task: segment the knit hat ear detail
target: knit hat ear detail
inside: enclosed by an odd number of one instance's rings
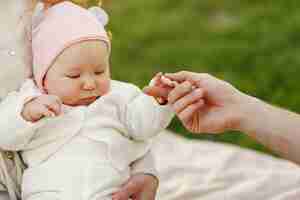
[[[97,19],[104,27],[108,24],[109,20],[109,17],[105,10],[104,10],[101,8],[97,6],[93,6],[95,7],[92,7],[88,9]]]

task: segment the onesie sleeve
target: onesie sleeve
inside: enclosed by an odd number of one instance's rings
[[[141,141],[145,141],[155,136],[164,129],[168,126],[174,116],[174,113],[171,108],[167,105],[159,105],[155,99],[143,93],[138,87],[132,85],[129,89],[122,91],[126,91],[127,95],[130,94],[128,100],[123,107],[121,115],[121,119],[127,130],[127,136],[135,140]]]
[[[42,122],[41,121],[33,123],[25,120],[23,118],[21,115],[22,110],[25,103],[40,95],[42,95],[35,86],[33,80],[29,79],[24,82],[19,92],[13,92],[9,93],[7,97],[3,99],[0,103],[0,109],[1,113],[0,118],[0,125],[1,129],[0,136],[1,137],[0,144],[0,148],[7,150],[15,151],[22,150],[26,144],[27,144],[35,133],[36,129],[41,126]]]
[[[155,165],[155,161],[153,157],[153,154],[150,149],[142,158],[141,158],[135,161],[131,164],[131,173],[132,175],[139,174],[146,174],[150,175],[154,177],[158,180],[158,173]]]

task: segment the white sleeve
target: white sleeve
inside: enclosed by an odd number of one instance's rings
[[[153,157],[153,154],[150,149],[142,158],[141,158],[135,161],[130,165],[131,169],[131,173],[132,175],[136,174],[140,174],[141,173],[151,175],[157,179],[158,181],[158,173],[156,168],[155,161]]]
[[[158,104],[154,98],[147,95],[143,93],[138,89],[135,93],[134,97],[126,105],[124,111],[124,123],[127,129],[129,137],[140,141],[144,141],[151,138],[155,136],[164,129],[168,126],[174,116],[174,112],[171,110],[170,106],[166,105],[163,106]]]
[[[1,111],[0,120],[0,125],[1,129],[0,134],[0,148],[6,150],[10,150],[15,151],[22,150],[30,140],[34,134],[36,129],[43,123],[40,122],[32,123],[25,120],[23,118],[21,115],[22,110],[25,103],[35,97],[40,95],[34,84],[32,80],[27,80],[23,85],[19,92],[12,92],[5,98],[0,102],[0,113]]]

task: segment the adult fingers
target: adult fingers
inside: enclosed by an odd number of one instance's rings
[[[192,85],[189,81],[186,81],[178,85],[172,90],[170,92],[168,96],[168,102],[172,104],[174,104],[176,101],[189,93],[193,90],[193,86]]]
[[[141,189],[141,185],[136,183],[136,181],[130,181],[133,179],[131,179],[117,192],[113,194],[112,200],[128,200],[130,197],[131,196],[135,194],[136,195]]]
[[[175,112],[175,113],[179,113],[183,111],[185,108],[194,103],[199,101],[200,100],[204,97],[204,90],[200,88],[196,88],[186,95],[181,98],[172,105],[172,107]]]
[[[182,72],[172,73],[167,73],[163,76],[165,76],[173,81],[175,81],[181,83],[187,81],[191,82],[194,86],[198,87],[202,87],[208,83],[210,84],[213,83],[218,80],[217,78],[207,73],[198,73],[186,71],[180,71]]]
[[[130,197],[123,193],[119,192],[115,193],[112,195],[112,200],[129,200]]]
[[[163,75],[170,79],[174,81],[176,81],[180,83],[181,83],[188,80],[192,77],[194,73],[193,72],[183,71],[179,71],[181,72],[171,73],[167,73]]]
[[[202,108],[205,104],[204,100],[202,99],[197,102],[188,106],[181,112],[177,114],[178,118],[185,124],[189,123],[195,117],[198,115],[199,117],[200,108]],[[200,123],[199,120],[197,121],[192,122],[194,123]]]
[[[150,191],[145,191],[143,192],[142,192],[136,195],[132,196],[132,200],[155,200],[156,194],[156,192]]]

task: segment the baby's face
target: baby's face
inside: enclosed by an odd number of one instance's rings
[[[99,97],[105,94],[109,91],[110,87],[109,55],[106,44],[100,41],[86,41],[74,45],[64,51],[56,60],[45,76],[44,83],[44,87],[48,94],[55,95],[59,97],[64,104],[73,106],[80,105],[88,105],[95,101]]]

